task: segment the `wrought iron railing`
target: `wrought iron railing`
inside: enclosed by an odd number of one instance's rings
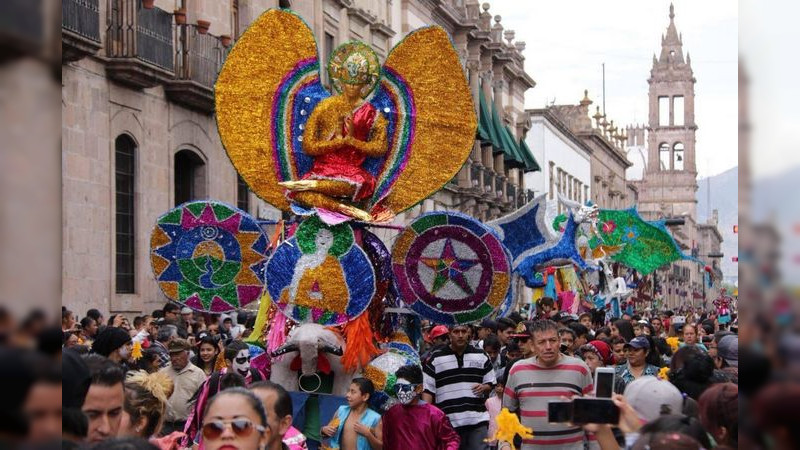
[[[475,189],[480,189],[482,184],[481,167],[476,163],[470,161],[470,186]]]
[[[491,170],[485,168],[484,170],[483,177],[484,193],[492,195],[494,194],[494,178],[493,174]]]
[[[95,41],[100,42],[99,0],[62,0],[62,28],[70,31],[78,35]]]
[[[172,14],[158,8],[147,9],[142,7],[140,0],[110,0],[108,34],[108,56],[122,58],[137,58],[169,71],[174,69],[174,50],[172,22],[173,18]]]
[[[215,35],[199,33],[196,25],[179,25],[177,29],[178,35],[176,55],[176,79],[195,81],[204,86],[212,88],[215,82],[222,63],[227,54],[227,50]]]

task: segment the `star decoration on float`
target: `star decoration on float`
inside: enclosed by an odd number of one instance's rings
[[[477,259],[458,258],[450,238],[447,238],[441,253],[440,257],[426,257],[420,258],[420,262],[436,272],[431,292],[435,294],[449,281],[453,282],[466,294],[471,295],[475,293],[464,275],[463,274],[479,263]]]

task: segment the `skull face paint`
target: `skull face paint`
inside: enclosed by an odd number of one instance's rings
[[[396,396],[401,404],[406,405],[410,404],[417,397],[416,388],[418,385],[410,383],[407,379],[399,378],[395,384]]]
[[[244,377],[247,377],[250,367],[250,354],[249,349],[241,349],[236,355],[232,363],[234,370],[238,373]]]

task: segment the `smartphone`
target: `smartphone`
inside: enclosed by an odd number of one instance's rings
[[[596,398],[611,398],[615,382],[616,372],[613,367],[598,367],[595,371],[594,386],[595,390],[594,393]]]
[[[550,400],[548,403],[548,423],[563,423],[572,422],[573,406],[572,401]]]
[[[572,423],[578,425],[593,423],[602,424],[618,424],[620,415],[619,408],[615,405],[611,399],[603,398],[579,398],[573,399]]]

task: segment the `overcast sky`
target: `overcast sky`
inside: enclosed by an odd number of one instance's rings
[[[661,38],[669,23],[669,1],[616,0],[612,1],[580,0],[552,1],[491,0],[490,14],[502,16],[501,25],[516,32],[515,40],[525,41],[526,70],[538,84],[526,93],[526,108],[540,108],[554,100],[558,104],[578,104],[585,88],[596,105],[602,105],[602,63],[606,68],[606,111],[615,124],[646,123],[648,112],[648,78],[654,52],[659,55]],[[715,175],[737,165],[738,121],[737,114],[738,3],[730,0],[675,0],[675,20],[678,32],[683,34],[684,52],[690,52],[695,78],[697,141],[697,168],[700,176]]]

